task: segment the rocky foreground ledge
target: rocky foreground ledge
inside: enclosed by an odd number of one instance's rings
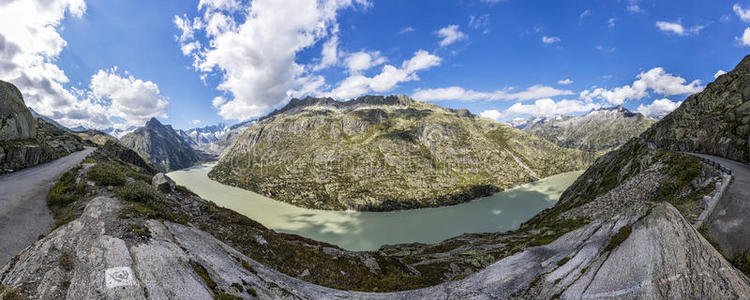
[[[480,299],[513,298],[611,299],[619,298],[708,299],[731,299],[750,294],[750,281],[729,263],[670,205],[662,203],[647,209],[633,210],[610,219],[606,222],[593,222],[545,246],[534,247],[499,261],[464,279],[424,289],[393,293],[368,293],[340,291],[308,283],[273,270],[233,249],[200,229],[167,221],[150,220],[145,223],[151,236],[147,242],[137,243],[119,237],[130,234],[119,217],[123,202],[115,198],[101,196],[91,200],[79,218],[59,228],[22,252],[0,271],[1,283],[6,286],[23,286],[33,299],[168,299],[207,299],[223,297],[249,299],[261,298],[314,299]],[[613,236],[620,236],[624,239],[618,242]]]

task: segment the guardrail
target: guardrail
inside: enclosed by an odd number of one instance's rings
[[[711,195],[707,195],[703,197],[702,204],[704,208],[703,212],[699,216],[693,225],[696,229],[701,227],[705,221],[711,214],[719,201],[730,184],[734,177],[734,173],[732,169],[717,162],[706,158],[683,152],[685,154],[694,156],[700,158],[702,162],[706,163],[718,169],[723,173],[721,182],[717,182],[714,190]]]

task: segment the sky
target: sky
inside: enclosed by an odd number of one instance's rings
[[[346,100],[363,95],[407,94],[415,99],[453,108],[468,108],[473,113],[500,121],[558,114],[581,114],[594,109],[619,105],[658,119],[678,106],[688,95],[699,92],[718,75],[733,68],[750,51],[750,1],[650,1],[624,0],[598,1],[476,0],[425,1],[337,0],[214,0],[176,1],[86,0],[0,0],[0,78],[19,87],[28,106],[69,127],[110,128],[141,126],[152,117],[182,129],[243,121],[264,115],[295,97],[314,96]]]

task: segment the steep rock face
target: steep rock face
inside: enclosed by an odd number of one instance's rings
[[[24,103],[23,98],[19,90],[12,84],[4,81],[0,81],[0,141],[27,139],[32,139],[36,137],[36,126],[35,121],[28,109]]]
[[[145,126],[123,136],[120,140],[122,144],[138,153],[149,160],[158,170],[163,171],[175,170],[192,166],[201,160],[191,147],[181,138],[177,134],[171,126],[161,124],[157,119],[153,118],[147,122]]]
[[[496,122],[476,117],[465,111],[445,109],[432,104],[414,101],[403,96],[367,96],[344,102],[325,98],[293,100],[285,107],[260,120],[257,124],[245,130],[223,154],[218,164],[210,174],[213,179],[255,191],[278,200],[306,207],[327,209],[389,210],[456,204],[544,177],[581,168],[586,165],[586,158],[578,150],[562,149],[542,139]]]
[[[83,150],[83,141],[64,129],[59,128],[41,118],[36,119],[25,105],[20,91],[13,85],[7,82],[0,81],[0,174],[33,166],[50,161],[73,152]]]
[[[543,119],[536,122],[532,122],[522,128],[523,131],[545,138],[561,147],[592,151],[598,151],[611,149],[627,142],[630,138],[638,136],[656,121],[641,114],[631,112],[620,106],[610,108],[598,109],[581,116],[569,116],[557,118]]]
[[[697,152],[716,155],[738,161],[746,162],[750,161],[750,100],[750,56],[746,56],[732,71],[720,76],[713,82],[707,85],[702,92],[689,96],[679,107],[645,132],[644,137],[656,143],[662,148],[681,151]]]

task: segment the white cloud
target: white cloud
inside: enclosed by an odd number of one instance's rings
[[[201,122],[201,120],[195,119],[196,120],[192,120],[191,123],[195,125],[200,124]]]
[[[734,4],[732,8],[735,13],[742,21],[746,22],[750,22],[750,9],[744,9],[738,4]]]
[[[346,99],[361,95],[372,91],[377,92],[386,92],[396,87],[398,83],[403,82],[420,80],[416,73],[418,71],[427,69],[440,64],[441,58],[422,50],[415,52],[413,57],[408,60],[403,61],[401,67],[396,67],[392,65],[387,65],[383,66],[381,73],[372,77],[368,77],[355,72],[350,76],[340,82],[337,87],[328,93],[322,93],[321,95],[339,98]]]
[[[602,52],[609,53],[613,52],[617,49],[615,47],[609,46],[597,45],[596,44],[595,49]]]
[[[736,38],[740,43],[741,45],[746,46],[750,46],[750,27],[747,27],[743,32],[742,36]]]
[[[614,28],[616,24],[615,25],[616,18],[611,18],[609,19],[608,20],[608,28]]]
[[[484,110],[486,111],[482,111],[480,114],[481,117],[487,118],[500,121],[499,120],[502,118],[502,114],[497,110]]]
[[[350,73],[356,73],[362,71],[367,70],[375,66],[382,64],[386,62],[386,58],[381,56],[380,52],[376,51],[370,52],[361,51],[350,54],[345,60],[345,63]]]
[[[216,0],[212,1],[201,1],[198,7],[201,17],[193,20],[187,28],[203,33],[207,39],[202,48],[193,52],[194,67],[204,74],[218,74],[222,79],[217,88],[233,96],[223,101],[212,101],[219,109],[218,113],[225,119],[238,119],[242,120],[261,115],[286,101],[292,92],[306,82],[306,78],[317,78],[308,73],[315,70],[315,66],[300,65],[296,61],[297,53],[330,36],[336,36],[336,17],[339,10],[354,7],[367,8],[373,4],[365,0],[255,0],[246,7],[238,1]],[[336,48],[337,38],[330,38],[323,50],[321,65],[335,64],[339,55]],[[191,40],[188,33],[183,43]]]
[[[585,103],[579,100],[561,100],[557,102],[548,98],[536,100],[533,104],[516,103],[507,109],[495,120],[512,116],[529,115],[536,117],[571,114],[575,113],[586,112],[600,107],[600,104],[590,103]]]
[[[558,37],[553,36],[549,37],[547,36],[543,36],[542,38],[542,42],[545,44],[551,44],[555,43],[560,42],[560,38]]]
[[[717,70],[717,72],[713,75],[714,79],[716,79],[720,76],[727,73],[726,71],[721,70]]]
[[[648,96],[648,91],[652,91],[658,94],[667,96],[685,94],[690,94],[700,92],[703,88],[700,80],[695,80],[689,83],[683,78],[666,73],[664,69],[660,67],[656,67],[644,73],[643,72],[636,76],[637,79],[632,84],[614,88],[614,89],[597,88],[593,90],[585,90],[580,93],[580,97],[590,103],[594,99],[602,99],[614,105],[619,105],[628,100],[639,99]]]
[[[469,38],[466,34],[460,31],[458,25],[452,24],[454,25],[449,25],[443,28],[442,28],[435,32],[436,35],[442,39],[439,43],[440,47],[445,47],[458,41],[463,40]]]
[[[568,85],[573,83],[573,80],[569,79],[570,78],[565,78],[565,79],[557,81],[558,84],[563,85]]]
[[[664,21],[657,21],[656,26],[662,31],[679,35],[684,36],[690,34],[697,34],[706,26],[696,26],[686,29],[679,23],[668,22]]]
[[[105,126],[110,124],[105,107],[101,103],[97,103],[85,98],[86,90],[66,89],[64,85],[69,83],[69,79],[56,63],[59,55],[67,44],[58,31],[60,24],[65,17],[81,18],[86,10],[86,3],[82,0],[62,0],[58,1],[38,0],[27,0],[25,1],[0,1],[0,79],[10,82],[17,86],[23,95],[26,104],[40,114],[50,117],[67,126]]]
[[[417,30],[414,27],[408,26],[403,28],[398,32],[401,34],[405,34],[409,33],[414,32]]]
[[[638,106],[637,111],[641,113],[646,116],[657,119],[663,118],[665,116],[681,105],[682,102],[673,102],[670,100],[665,98],[663,99],[654,100],[651,104],[645,106],[642,104]]]
[[[628,4],[626,7],[626,11],[632,13],[642,13],[646,11],[644,10],[637,4],[638,0],[628,0]]]
[[[108,110],[110,115],[124,119],[128,125],[142,125],[148,120],[153,117],[158,117],[165,118],[168,99],[161,95],[157,84],[150,81],[144,81],[133,76],[125,72],[124,76],[120,75],[116,67],[106,70],[100,70],[92,76],[89,87],[91,91],[91,95],[98,100],[106,100],[110,102]]]
[[[500,90],[493,92],[480,92],[471,90],[467,90],[456,86],[445,88],[418,90],[414,93],[413,98],[417,100],[426,101],[454,100],[465,101],[488,100],[517,100],[521,101],[566,95],[573,95],[574,93],[569,90],[563,90],[541,85],[535,85],[519,92],[515,92],[511,89]]]
[[[221,96],[217,96],[212,99],[212,106],[216,108],[217,108],[226,103],[226,99],[225,98]]]
[[[585,17],[590,15],[591,13],[592,12],[588,9],[584,10],[579,16],[579,21],[584,19]]]
[[[485,15],[477,16],[471,15],[469,19],[469,27],[474,29],[477,30],[482,30],[482,34],[486,34],[490,32],[489,27],[488,29],[489,23],[489,14],[483,14]]]
[[[338,47],[338,35],[334,35],[330,37],[328,41],[323,44],[321,52],[321,58],[320,63],[313,69],[320,70],[338,64],[339,60]]]

